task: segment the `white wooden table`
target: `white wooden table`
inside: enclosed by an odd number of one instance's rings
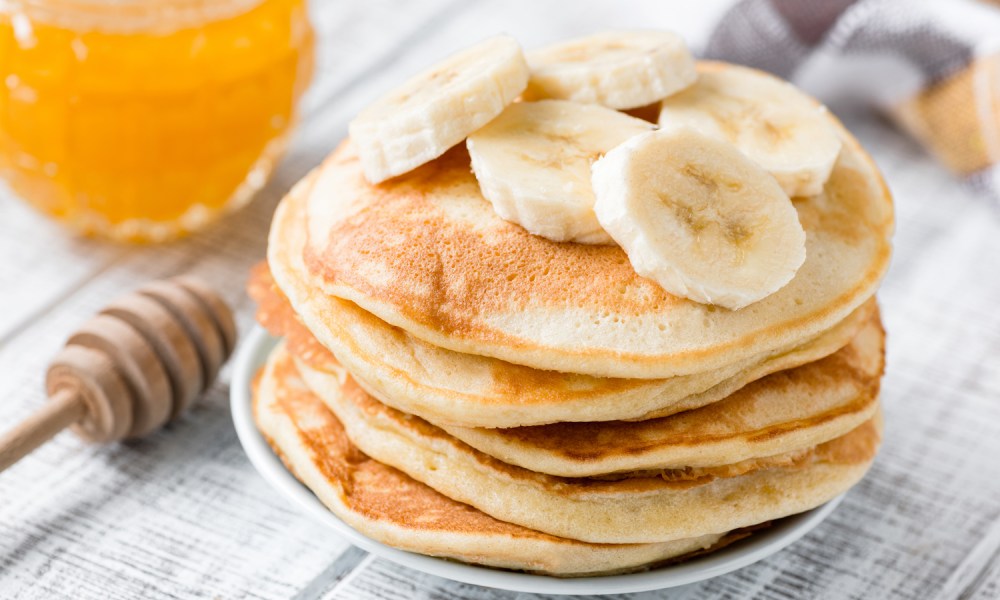
[[[734,574],[671,591],[632,595],[627,598],[902,598],[983,599],[1000,597],[1000,210],[965,191],[917,147],[873,114],[840,114],[873,153],[895,193],[899,215],[895,260],[880,297],[889,334],[888,371],[883,387],[887,421],[887,439],[873,470],[826,523],[792,548]],[[396,598],[489,599],[530,597],[450,582],[376,560],[314,524],[276,494],[254,473],[236,441],[227,406],[228,372],[184,419],[145,440],[103,448],[89,447],[67,433],[0,476],[0,598]],[[271,183],[247,209],[193,239],[161,247],[137,249],[74,239],[3,191],[0,198],[0,425],[4,429],[40,405],[44,365],[72,328],[113,297],[149,279],[190,271],[215,283],[238,310],[240,330],[251,328],[253,307],[243,292],[247,269],[263,256],[269,218],[279,197],[344,136],[346,122],[373,97],[432,60],[501,30],[529,45],[609,27],[666,27],[683,33],[697,49],[726,0],[692,3],[579,1],[575,2],[435,0],[417,2],[367,0],[354,2],[316,2],[312,7],[321,42],[317,81],[304,104],[304,118],[292,150]]]

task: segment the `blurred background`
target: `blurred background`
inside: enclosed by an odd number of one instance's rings
[[[726,592],[748,597],[799,597],[788,572],[807,573],[828,597],[996,597],[1000,584],[1000,317],[1000,168],[1000,4],[982,0],[702,0],[698,2],[485,0],[355,1],[255,0],[8,0],[0,4],[0,387],[0,424],[16,422],[39,404],[45,364],[72,328],[116,295],[151,279],[189,272],[212,282],[236,309],[243,333],[251,327],[253,308],[243,291],[247,270],[263,257],[271,214],[280,197],[345,137],[347,122],[373,99],[431,63],[498,32],[510,33],[528,49],[574,36],[618,28],[664,28],[683,34],[697,55],[755,65],[790,79],[825,101],[874,156],[896,198],[895,260],[880,295],[889,342],[885,398],[888,438],[874,470],[818,533],[754,568],[679,592],[676,597],[709,597]],[[166,593],[229,597],[290,597],[304,590],[324,591],[349,573],[336,598],[507,597],[356,557],[331,570],[347,543],[316,534],[313,524],[271,493],[243,457],[229,421],[226,372],[204,400],[182,421],[142,441],[99,450],[64,435],[0,477],[0,597],[168,597]]]

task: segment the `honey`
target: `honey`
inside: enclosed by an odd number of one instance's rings
[[[313,37],[304,0],[0,0],[0,175],[17,194],[45,212],[83,232],[132,241],[154,241],[175,237],[200,227],[220,213],[245,203],[267,178],[282,149],[296,115],[296,104],[312,73]]]

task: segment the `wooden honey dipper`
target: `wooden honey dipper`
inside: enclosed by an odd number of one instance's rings
[[[142,436],[158,428],[177,416],[212,383],[235,347],[236,329],[231,310],[217,294],[198,280],[184,276],[150,283],[108,305],[70,337],[47,371],[46,386],[51,401],[0,439],[0,472],[10,466],[68,426],[88,442],[104,443]]]

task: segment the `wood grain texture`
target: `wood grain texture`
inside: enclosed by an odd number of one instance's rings
[[[8,468],[59,433],[89,414],[88,406],[81,395],[74,389],[68,387],[59,390],[53,395],[34,413],[0,436],[0,472]]]
[[[988,599],[1000,595],[1000,306],[1000,210],[965,191],[916,145],[870,114],[841,115],[877,159],[897,197],[898,225],[894,263],[881,295],[888,337],[888,372],[883,386],[887,425],[886,444],[871,473],[826,523],[790,549],[734,574],[671,591],[611,597],[620,599],[817,598]],[[427,576],[360,553],[298,513],[255,475],[238,445],[227,413],[228,370],[181,420],[141,441],[94,449],[65,434],[0,476],[0,598],[278,598],[540,600],[543,596],[506,593]],[[409,74],[460,47],[502,30],[530,45],[615,26],[669,27],[698,43],[725,1],[668,13],[658,1],[579,2],[569,11],[560,3],[433,0],[419,3],[378,0],[353,3],[317,2],[312,5],[321,43],[316,83],[305,100],[303,121],[288,158],[251,206],[195,238],[148,251],[74,240],[9,197],[0,198],[0,289],[0,398],[0,423],[12,423],[42,403],[43,368],[71,330],[110,299],[151,279],[189,271],[214,284],[234,307],[241,332],[251,325],[252,307],[242,291],[246,270],[263,255],[266,229],[276,200],[342,138],[348,120],[364,105]]]

